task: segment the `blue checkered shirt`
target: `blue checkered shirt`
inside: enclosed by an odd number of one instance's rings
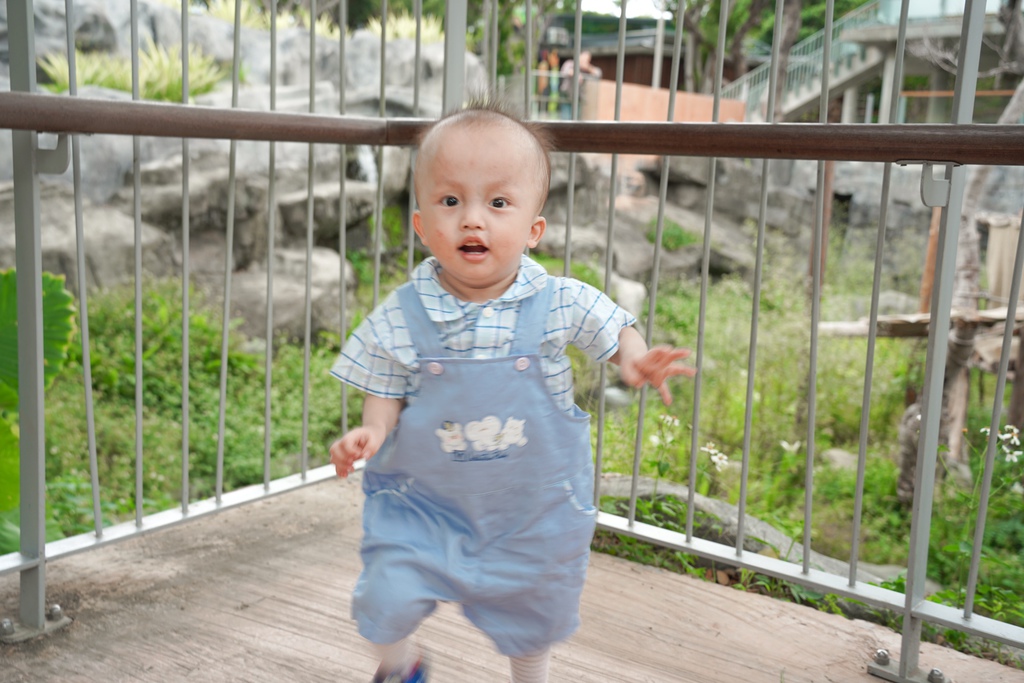
[[[538,292],[549,283],[546,269],[524,255],[516,280],[500,298],[484,303],[464,302],[443,289],[439,280],[440,264],[431,256],[413,271],[412,281],[431,320],[437,325],[442,345],[453,358],[492,358],[510,355],[521,300]],[[555,288],[540,353],[547,387],[557,404],[567,411],[571,410],[574,400],[572,369],[566,350],[571,343],[596,361],[605,361],[617,351],[620,330],[637,322],[633,316],[618,306],[600,290],[572,278],[557,277],[550,281]],[[419,390],[419,358],[409,333],[396,292],[392,292],[353,332],[331,370],[333,376],[371,395],[414,402]]]

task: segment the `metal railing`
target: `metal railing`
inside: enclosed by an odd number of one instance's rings
[[[307,450],[310,405],[311,277],[316,185],[314,144],[340,146],[338,253],[347,256],[345,146],[376,145],[378,168],[384,165],[384,148],[411,145],[427,120],[386,117],[385,39],[381,39],[379,116],[357,118],[346,113],[345,78],[340,78],[338,112],[318,112],[311,86],[308,114],[274,112],[275,67],[271,67],[271,112],[238,110],[240,17],[236,8],[231,109],[189,106],[186,76],[182,106],[139,102],[137,61],[132,102],[104,102],[75,95],[59,98],[39,93],[35,83],[33,0],[8,0],[12,93],[0,93],[0,127],[12,130],[17,249],[21,492],[21,550],[0,558],[0,574],[18,572],[21,577],[21,608],[13,630],[33,634],[46,630],[46,566],[49,561],[329,478],[332,467],[311,467]],[[649,286],[646,339],[652,342],[663,248],[670,156],[706,157],[708,182],[701,269],[690,481],[694,481],[700,439],[702,381],[717,160],[720,156],[762,160],[753,282],[738,535],[734,547],[693,536],[694,493],[691,487],[685,534],[636,521],[637,485],[644,454],[644,390],[640,391],[629,514],[622,516],[599,513],[599,527],[890,610],[903,617],[904,642],[898,662],[869,665],[875,674],[892,681],[916,681],[922,623],[938,624],[1019,647],[1024,645],[1024,629],[962,609],[938,605],[924,599],[941,403],[965,164],[1024,165],[1024,127],[970,125],[984,6],[965,12],[956,116],[949,126],[844,126],[831,124],[773,125],[775,72],[768,74],[769,123],[732,126],[718,124],[718,94],[711,122],[673,124],[675,101],[671,97],[665,123],[620,123],[626,8],[620,20],[615,122],[546,122],[558,150],[569,153],[565,250],[566,273],[570,266],[577,153],[611,154],[610,177],[617,178],[621,154],[655,154],[663,157],[653,265]],[[823,162],[819,161],[818,197],[812,243],[812,309],[810,331],[804,533],[801,565],[744,550],[744,524],[753,428],[768,184],[773,159],[852,160],[880,162],[885,167],[872,294],[857,480],[857,507],[849,574],[832,574],[810,566],[814,483],[817,337],[821,292]],[[72,164],[76,200],[81,201],[80,135],[134,135],[135,302],[136,494],[134,519],[109,526],[101,514],[103,489],[97,474],[94,426],[89,413],[89,453],[95,529],[89,533],[49,543],[45,542],[45,408],[43,387],[40,214],[40,175]],[[189,144],[202,138],[230,140],[221,363],[216,496],[200,501],[190,500],[188,413],[182,417],[182,501],[178,508],[146,515],[141,480],[146,457],[142,370],[141,167],[138,140],[142,135],[182,139],[183,308],[189,311]],[[234,491],[224,491],[226,390],[236,192],[236,144],[243,139],[270,142],[267,241],[267,345],[272,346],[275,230],[275,143],[308,143],[303,385],[302,400],[302,448],[294,474],[272,479],[269,422],[272,382],[267,349],[266,430],[263,482]],[[924,163],[922,186],[943,208],[928,346],[922,423],[905,595],[857,579],[857,540],[862,506],[874,353],[891,171],[894,163]],[[462,102],[466,72],[464,30],[450,31],[446,41],[445,109]],[[83,265],[83,217],[77,211],[79,299],[83,369],[90,369],[88,291]],[[381,286],[382,228],[372,234],[374,304]],[[598,472],[604,458],[605,402],[602,390],[596,427]],[[465,27],[466,2],[447,3],[447,27]],[[605,246],[615,243],[616,192],[609,192]],[[341,337],[347,333],[344,258],[339,256]],[[1001,405],[1012,326],[1007,326],[995,406]],[[1011,302],[1016,302],[1024,257],[1024,240],[1017,249]],[[670,82],[678,83],[682,32],[677,32]],[[182,357],[183,406],[189,406],[189,356]],[[375,226],[382,226],[383,172],[376,187]],[[60,135],[57,151],[43,150],[38,141],[43,132]],[[338,48],[339,73],[344,74],[346,28],[343,24]],[[188,1],[182,0],[182,42],[188,44]],[[612,249],[606,249],[605,288],[610,288]],[[723,3],[719,44],[724,44],[728,3]],[[573,114],[578,119],[579,81],[573,79]],[[978,575],[980,544],[975,543],[971,577]],[[724,93],[720,54],[714,91]],[[348,424],[344,389],[338,410],[342,424]],[[271,15],[272,55],[276,56],[276,14]],[[526,77],[522,102],[528,112],[532,93]],[[137,44],[138,14],[132,1],[133,43]],[[991,477],[994,428],[984,475]],[[309,55],[317,54],[317,35],[309,33]],[[534,22],[532,3],[526,2],[526,26]],[[310,60],[309,83],[317,82],[315,60]],[[190,332],[186,314],[182,331],[186,350]],[[409,263],[413,259],[412,232],[407,226]],[[827,60],[819,70],[828,91]],[[575,45],[579,46],[580,12],[577,8]],[[934,168],[946,169],[943,179],[933,179]],[[822,35],[837,35],[829,24]],[[772,63],[778,59],[777,34]],[[533,36],[527,35],[528,60]]]

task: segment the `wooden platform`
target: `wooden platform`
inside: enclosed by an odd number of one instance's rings
[[[360,495],[357,476],[353,481],[332,481],[144,537],[54,562],[48,567],[49,601],[59,603],[74,622],[62,631],[18,645],[0,645],[0,683],[24,682],[221,681],[367,683],[375,664],[348,617],[350,593],[359,571]],[[584,626],[578,634],[554,650],[551,680],[558,683],[767,682],[771,683],[880,681],[865,672],[871,655],[880,646],[899,652],[899,636],[884,628],[595,554],[582,608]],[[442,606],[418,634],[433,659],[432,683],[508,682],[507,663],[453,606]],[[935,646],[923,646],[921,666],[938,667],[954,682],[1024,683],[1024,673]],[[0,618],[17,616],[18,576],[0,576]]]

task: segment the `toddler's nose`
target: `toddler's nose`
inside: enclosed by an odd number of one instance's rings
[[[485,224],[485,213],[484,208],[475,203],[468,203],[464,205],[464,210],[462,216],[462,229],[482,229]]]

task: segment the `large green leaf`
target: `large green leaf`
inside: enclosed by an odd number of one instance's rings
[[[16,508],[19,501],[19,440],[17,435],[13,433],[11,424],[0,417],[0,512]]]
[[[64,286],[64,276],[42,273],[44,382],[47,387],[59,373],[67,357],[67,353],[74,331],[74,310],[73,298]],[[17,321],[16,273],[12,270],[0,271],[0,410],[17,410],[18,374]]]
[[[6,554],[19,551],[20,547],[20,528],[18,524],[19,515],[17,510],[8,510],[10,511],[0,512],[0,555]]]

